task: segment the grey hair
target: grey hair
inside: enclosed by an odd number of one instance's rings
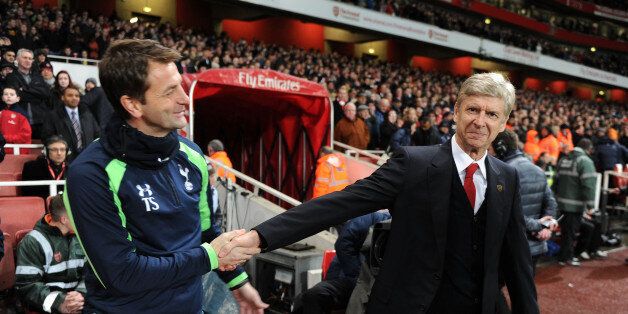
[[[222,151],[224,150],[224,146],[222,142],[220,140],[216,139],[209,141],[208,145],[212,150],[217,152]]]
[[[24,48],[22,48],[17,51],[16,56],[19,57],[23,54],[28,52],[29,53],[34,56],[34,54],[32,50]]]
[[[503,100],[505,105],[505,119],[509,116],[514,106],[515,100],[515,88],[506,77],[499,73],[493,72],[476,74],[475,74],[466,79],[463,83],[460,89],[456,105],[458,106],[468,96],[476,95],[479,96],[487,96],[499,98]]]

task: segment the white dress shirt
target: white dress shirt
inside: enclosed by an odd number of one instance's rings
[[[67,106],[65,106],[66,114],[67,112],[68,117],[72,118],[72,112],[75,112],[76,114],[77,119],[80,126],[80,118],[78,108],[71,108]]]
[[[454,135],[451,141],[452,145],[452,152],[454,160],[461,183],[464,187],[464,180],[466,173],[466,168],[472,163],[477,163],[479,167],[473,175],[473,180],[476,190],[476,194],[474,208],[474,214],[476,214],[485,198],[485,194],[487,186],[487,180],[485,160],[487,155],[487,151],[478,161],[473,160],[467,153],[466,154],[458,144],[456,139],[456,135]]]

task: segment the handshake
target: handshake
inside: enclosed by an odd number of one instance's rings
[[[210,244],[214,250],[218,254],[219,266],[220,271],[229,271],[235,269],[237,265],[242,264],[251,258],[252,256],[261,252],[260,245],[260,239],[257,231],[253,230],[247,232],[243,229],[239,229],[224,233],[213,240]]]

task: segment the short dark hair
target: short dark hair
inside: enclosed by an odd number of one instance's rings
[[[7,89],[11,89],[15,91],[17,96],[19,97],[20,95],[19,90],[20,89],[16,87],[11,85],[6,86],[2,87],[2,93],[4,93],[4,90]]]
[[[592,142],[590,139],[586,138],[582,138],[577,144],[577,148],[578,147],[586,151],[590,150],[593,146]]]
[[[76,91],[79,92],[79,96],[80,94],[80,88],[75,84],[71,84],[67,86],[63,91],[63,94],[64,96],[66,91],[71,89],[76,90]]]
[[[505,152],[512,152],[517,150],[518,148],[518,137],[515,132],[514,132],[510,130],[505,130],[502,132],[500,132],[492,143],[493,144],[493,148],[496,149],[495,145],[499,143],[505,146],[505,147],[507,151]]]
[[[50,213],[52,217],[53,221],[59,221],[62,215],[66,214],[66,209],[64,204],[63,197],[62,195],[56,195],[51,198],[49,207],[50,209]]]
[[[98,66],[101,85],[111,103],[118,114],[125,119],[129,119],[130,115],[120,103],[120,98],[125,95],[138,100],[143,103],[145,100],[145,93],[149,87],[147,80],[149,61],[161,63],[165,64],[179,60],[181,57],[180,53],[173,49],[165,47],[154,40],[124,39],[115,41],[107,50]]]

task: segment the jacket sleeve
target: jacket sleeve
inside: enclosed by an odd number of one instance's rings
[[[405,147],[395,153],[387,162],[367,178],[360,180],[340,191],[331,193],[304,203],[270,219],[253,228],[260,236],[264,252],[276,249],[303,239],[331,226],[342,223],[351,218],[363,215],[384,208],[392,208],[395,200],[402,189],[407,173],[406,167],[409,157]]]
[[[348,277],[357,278],[360,270],[360,251],[363,243],[366,238],[370,226],[373,219],[371,218],[374,213],[351,219],[342,229],[334,246],[336,251],[336,255],[343,273]]]
[[[510,215],[501,252],[500,267],[503,273],[511,300],[513,313],[539,313],[536,290],[532,272],[532,261],[528,243],[526,237],[521,204],[519,180],[517,178]]]
[[[549,186],[546,185],[544,195],[543,193],[542,212],[542,216],[549,216],[556,217],[557,209],[557,203],[555,199],[554,195]]]
[[[580,196],[582,201],[586,202],[587,209],[591,209],[596,206],[595,201],[595,192],[597,179],[597,175],[594,164],[589,158],[581,158],[577,165],[577,171],[579,175],[581,189],[580,190],[581,194]]]
[[[195,276],[199,276],[219,266],[216,252],[207,243],[189,250],[176,252],[169,255],[156,257],[138,253],[127,230],[123,225],[123,215],[119,214],[104,169],[92,163],[73,164],[68,174],[64,199],[68,214],[94,274],[103,287],[121,295],[139,293],[152,289],[169,287]]]
[[[52,309],[58,310],[58,306],[62,303],[65,297],[65,293],[58,291],[51,291],[49,287],[45,285],[43,277],[44,271],[44,265],[46,265],[45,255],[40,245],[34,237],[27,235],[20,243],[17,249],[16,274],[16,289],[19,296],[30,308],[44,311],[50,313]]]

